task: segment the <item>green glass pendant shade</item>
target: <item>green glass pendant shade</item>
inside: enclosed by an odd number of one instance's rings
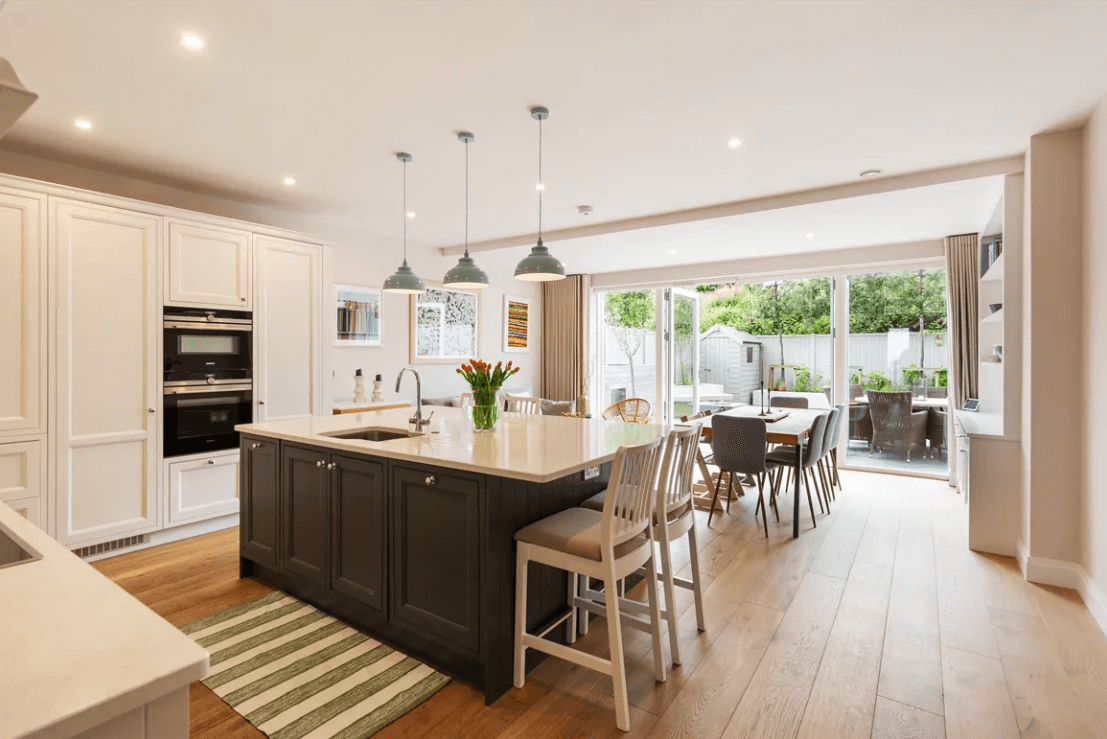
[[[425,283],[412,270],[405,259],[402,264],[395,273],[387,278],[382,288],[384,292],[403,294],[420,294],[426,291]]]
[[[565,279],[565,266],[555,257],[549,251],[540,238],[538,242],[532,249],[529,255],[519,262],[516,268],[515,277],[520,280],[541,282]]]
[[[487,287],[490,281],[486,272],[476,265],[473,259],[467,253],[459,259],[458,264],[447,272],[443,281],[444,285],[458,288],[471,289],[479,289]]]

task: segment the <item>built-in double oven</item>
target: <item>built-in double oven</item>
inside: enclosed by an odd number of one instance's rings
[[[235,425],[251,422],[253,401],[252,313],[239,311],[165,307],[164,316],[163,450],[165,458],[237,448],[239,440]]]

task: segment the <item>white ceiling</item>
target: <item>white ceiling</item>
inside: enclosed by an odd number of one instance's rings
[[[715,219],[560,241],[549,246],[573,273],[591,274],[809,252],[823,250],[935,240],[952,235],[981,231],[988,223],[1002,194],[1003,178],[991,177]],[[526,248],[503,251],[513,258],[523,258]],[[486,254],[477,258],[492,258]]]
[[[400,168],[392,153],[410,150],[409,207],[418,213],[409,230],[413,242],[436,247],[462,241],[463,150],[455,131],[473,130],[470,238],[475,241],[532,232],[536,221],[536,128],[527,109],[541,103],[553,111],[546,129],[546,229],[580,226],[577,204],[594,205],[591,221],[613,220],[852,181],[870,166],[894,174],[1019,153],[1032,133],[1079,121],[1107,91],[1107,2],[633,2],[629,0],[574,2],[354,2],[326,0],[247,1],[9,0],[0,14],[0,50],[40,99],[4,140],[3,146],[102,163],[301,211],[369,233],[393,236],[401,230]],[[852,229],[858,237],[881,240],[896,227],[910,228],[877,210],[869,220],[851,225],[828,213],[795,229],[820,232],[820,248]],[[698,227],[701,251],[751,248],[748,236],[732,237],[720,223]],[[745,229],[781,244],[794,236],[754,221]],[[204,38],[205,49],[192,53],[179,44],[186,30]],[[94,122],[86,133],[72,125],[78,115]],[[602,242],[638,244],[634,234]],[[745,143],[735,151],[725,145],[733,135]],[[280,184],[287,174],[299,180],[293,189]]]

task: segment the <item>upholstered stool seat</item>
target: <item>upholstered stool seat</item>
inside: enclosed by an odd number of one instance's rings
[[[583,501],[580,505],[580,509],[586,509],[602,513],[606,497],[607,490],[604,490]],[[667,512],[667,522],[672,523],[680,519],[687,511],[692,508],[690,500],[686,504],[674,510]],[[653,518],[653,524],[656,525],[657,521],[656,511]]]
[[[579,508],[568,509],[542,519],[519,530],[515,535],[515,540],[595,561],[601,561],[601,536],[602,505],[598,510]],[[643,533],[614,547],[614,553],[617,558],[625,556],[637,548],[648,545],[649,538]]]

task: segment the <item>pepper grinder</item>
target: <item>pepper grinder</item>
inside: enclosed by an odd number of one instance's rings
[[[383,402],[383,396],[381,392],[381,386],[382,378],[381,374],[377,374],[373,383],[372,403]]]
[[[364,380],[361,368],[357,368],[355,371],[354,380],[354,392],[353,403],[364,403],[366,400],[363,380]]]

